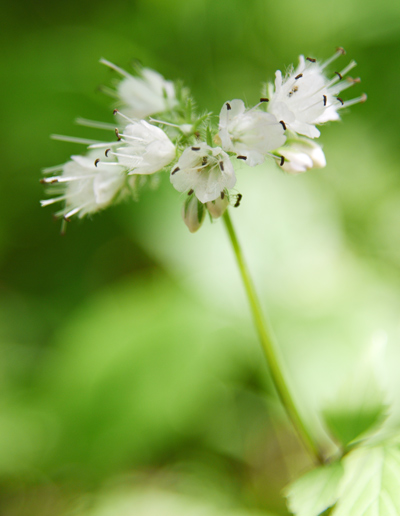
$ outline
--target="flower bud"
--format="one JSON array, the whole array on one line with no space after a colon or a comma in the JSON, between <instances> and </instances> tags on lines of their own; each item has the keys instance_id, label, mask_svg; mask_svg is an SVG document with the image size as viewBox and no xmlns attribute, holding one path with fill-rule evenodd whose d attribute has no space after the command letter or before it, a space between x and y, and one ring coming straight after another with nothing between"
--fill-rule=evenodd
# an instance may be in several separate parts
<instances>
[{"instance_id":1,"label":"flower bud","mask_svg":"<svg viewBox=\"0 0 400 516\"><path fill-rule=\"evenodd\" d=\"M314 168L324 168L326 165L326 159L321 146L311 140L302 137L301 139L289 140L287 145L277 150L284 158L284 162L281 167L285 171L291 174L298 174Z\"/></svg>"},{"instance_id":2,"label":"flower bud","mask_svg":"<svg viewBox=\"0 0 400 516\"><path fill-rule=\"evenodd\" d=\"M222 216L229 204L229 201L227 195L224 195L222 199L221 196L215 200L206 203L207 208L212 217L216 219Z\"/></svg>"},{"instance_id":3,"label":"flower bud","mask_svg":"<svg viewBox=\"0 0 400 516\"><path fill-rule=\"evenodd\" d=\"M206 212L205 205L200 202L195 195L191 194L186 200L183 206L182 211L182 217L190 232L193 233L197 231L201 226L204 220Z\"/></svg>"}]
</instances>

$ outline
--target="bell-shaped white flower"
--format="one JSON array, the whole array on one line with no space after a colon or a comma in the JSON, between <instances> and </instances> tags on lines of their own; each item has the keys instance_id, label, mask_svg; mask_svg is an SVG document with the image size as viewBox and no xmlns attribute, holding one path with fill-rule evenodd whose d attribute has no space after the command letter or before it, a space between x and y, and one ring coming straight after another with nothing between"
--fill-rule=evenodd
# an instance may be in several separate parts
<instances>
[{"instance_id":1,"label":"bell-shaped white flower","mask_svg":"<svg viewBox=\"0 0 400 516\"><path fill-rule=\"evenodd\" d=\"M66 207L56 214L67 219L77 214L80 219L87 214L96 212L107 207L117 198L124 188L126 183L126 168L114 162L100 162L99 155L104 156L103 152L92 150L85 156L75 155L66 163L59 168L62 173L58 176L53 176L42 179L42 183L54 185L55 190L61 195L41 202L42 207L63 201Z\"/></svg>"},{"instance_id":2,"label":"bell-shaped white flower","mask_svg":"<svg viewBox=\"0 0 400 516\"><path fill-rule=\"evenodd\" d=\"M171 172L170 180L177 191L181 192L193 190L200 202L205 203L217 199L225 189L233 188L236 182L236 179L233 166L228 155L219 147L210 147L206 143L202 142L185 149Z\"/></svg>"},{"instance_id":3,"label":"bell-shaped white flower","mask_svg":"<svg viewBox=\"0 0 400 516\"><path fill-rule=\"evenodd\" d=\"M277 119L289 129L299 134L312 138L320 137L320 132L314 125L339 119L338 110L356 103L366 101L366 95L344 102L337 94L356 83L360 79L344 78L347 73L356 66L355 61L351 61L342 71L336 72L332 79L328 79L325 74L325 68L342 54L346 53L340 47L333 56L322 64L317 63L315 59L299 55L299 66L284 79L280 70L276 71L275 88L271 83L268 88L270 100L267 111L275 115Z\"/></svg>"},{"instance_id":4,"label":"bell-shaped white flower","mask_svg":"<svg viewBox=\"0 0 400 516\"><path fill-rule=\"evenodd\" d=\"M177 106L178 102L176 96L174 84L170 81L165 80L163 76L154 70L147 68L141 69L141 76L137 77L133 76L114 64L102 58L100 62L108 66L122 75L123 79L117 84L117 95L120 99L123 105L121 109L128 116L132 118L142 119L154 114L168 111Z\"/></svg>"},{"instance_id":5,"label":"bell-shaped white flower","mask_svg":"<svg viewBox=\"0 0 400 516\"><path fill-rule=\"evenodd\" d=\"M206 210L204 205L198 200L196 196L191 194L186 200L182 208L182 216L183 220L191 233L196 232L201 226L204 220L206 214Z\"/></svg>"},{"instance_id":6,"label":"bell-shaped white flower","mask_svg":"<svg viewBox=\"0 0 400 516\"><path fill-rule=\"evenodd\" d=\"M248 165L253 166L257 165L263 162L267 153L283 145L286 139L283 127L278 121L274 115L260 111L255 108L246 111L243 100L235 99L225 103L220 112L219 127L219 136L222 148L228 152L233 152L243 157Z\"/></svg>"},{"instance_id":7,"label":"bell-shaped white flower","mask_svg":"<svg viewBox=\"0 0 400 516\"><path fill-rule=\"evenodd\" d=\"M293 175L301 173L314 168L324 168L326 165L326 161L324 153L320 145L309 139L305 138L300 138L298 139L288 140L285 146L276 150L284 159L281 168L285 171Z\"/></svg>"},{"instance_id":8,"label":"bell-shaped white flower","mask_svg":"<svg viewBox=\"0 0 400 516\"><path fill-rule=\"evenodd\" d=\"M133 121L125 127L123 132L118 134L119 140L117 148L114 151L114 146L106 151L107 156L115 156L119 163L125 167L129 172L129 174L152 174L161 170L174 159L176 154L174 145L163 130L156 126L150 124L143 120L135 122Z\"/></svg>"}]
</instances>

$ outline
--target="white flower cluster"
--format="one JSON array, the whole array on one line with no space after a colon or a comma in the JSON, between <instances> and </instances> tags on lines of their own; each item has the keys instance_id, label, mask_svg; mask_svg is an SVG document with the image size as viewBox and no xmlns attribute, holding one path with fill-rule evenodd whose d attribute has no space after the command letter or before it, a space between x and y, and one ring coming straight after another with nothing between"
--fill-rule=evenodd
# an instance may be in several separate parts
<instances>
[{"instance_id":1,"label":"white flower cluster","mask_svg":"<svg viewBox=\"0 0 400 516\"><path fill-rule=\"evenodd\" d=\"M344 90L361 81L345 76L356 64L353 60L343 69L328 79L325 70L332 62L345 53L340 47L331 58L320 64L313 58L300 56L298 67L284 78L278 69L274 85L270 83L260 101L253 108L247 108L241 99L233 99L224 103L220 113L218 127L213 127L211 114L197 116L187 90L178 88L155 71L143 68L138 76L131 75L105 59L100 61L123 76L112 93L119 101L119 108L114 110L120 123L117 129L113 125L87 120L78 120L81 124L100 129L112 129L116 137L113 142L92 141L76 138L54 136L58 139L82 143L89 147L86 156L73 156L66 164L43 170L47 175L41 182L50 185L56 195L42 202L42 206L62 202L64 207L55 214L68 220L73 216L83 217L107 207L130 193L136 195L138 184L145 184L148 176L169 169L171 184L180 192L188 192L182 211L183 219L191 232L197 231L205 218L206 210L212 218L219 218L229 205L239 206L242 194L232 194L231 189L237 184L233 162L238 159L251 167L261 164L269 156L287 173L296 174L326 166L326 160L321 147L314 140L321 135L316 125L339 119L339 110L356 103L366 101L366 95L345 101L337 95Z\"/></svg>"}]
</instances>

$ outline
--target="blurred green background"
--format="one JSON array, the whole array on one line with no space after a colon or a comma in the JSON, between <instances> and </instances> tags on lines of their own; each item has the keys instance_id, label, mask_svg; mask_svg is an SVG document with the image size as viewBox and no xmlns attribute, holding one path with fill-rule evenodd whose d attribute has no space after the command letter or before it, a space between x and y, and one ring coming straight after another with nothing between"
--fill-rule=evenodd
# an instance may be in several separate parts
<instances>
[{"instance_id":1,"label":"blurred green background","mask_svg":"<svg viewBox=\"0 0 400 516\"><path fill-rule=\"evenodd\" d=\"M102 56L128 69L135 58L171 79L181 78L191 89L200 109L218 113L223 102L238 97L253 105L259 99L260 85L297 60L299 53L325 60L339 44L348 50L341 67L354 57L362 85L347 91L346 99L367 92L369 101L343 114L343 122L323 127L321 139L329 166L297 177L283 175L272 162L253 170L238 165L238 190L244 195L241 207L232 213L262 300L277 334L297 398L312 429L324 438L317 412L372 341L387 341L385 379L393 405L392 424L399 420L400 248L399 98L400 62L400 3L394 0L279 1L253 0L167 0L46 2L9 2L2 6L1 130L2 156L0 219L0 516L65 515L98 516L286 514L280 490L308 463L275 399L223 225L208 223L193 236L180 219L182 195L172 189L166 176L157 191L144 193L139 202L125 202L87 220L70 223L66 236L59 236L60 224L52 221L51 208L41 209L38 201L46 196L39 182L41 168L59 164L83 150L81 146L49 140L50 133L99 138L104 134L74 125L76 116L112 122L112 103L98 88L111 82L114 74L97 62Z\"/></svg>"}]
</instances>

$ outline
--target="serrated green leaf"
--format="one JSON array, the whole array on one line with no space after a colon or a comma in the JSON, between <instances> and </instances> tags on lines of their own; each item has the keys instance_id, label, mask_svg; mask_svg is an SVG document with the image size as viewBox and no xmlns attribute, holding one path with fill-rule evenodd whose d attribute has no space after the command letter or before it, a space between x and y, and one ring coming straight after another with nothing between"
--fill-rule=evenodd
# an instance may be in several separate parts
<instances>
[{"instance_id":1,"label":"serrated green leaf","mask_svg":"<svg viewBox=\"0 0 400 516\"><path fill-rule=\"evenodd\" d=\"M339 500L331 516L398 516L400 512L400 451L398 446L380 446L372 448L359 448L350 453L344 460L345 475L340 487Z\"/></svg>"},{"instance_id":2,"label":"serrated green leaf","mask_svg":"<svg viewBox=\"0 0 400 516\"><path fill-rule=\"evenodd\" d=\"M288 486L285 490L284 494L287 499L287 504L290 511L298 516L317 516L337 502L339 483L343 475L344 471L340 462L336 462L329 465L319 467L309 472Z\"/></svg>"},{"instance_id":3,"label":"serrated green leaf","mask_svg":"<svg viewBox=\"0 0 400 516\"><path fill-rule=\"evenodd\" d=\"M365 360L360 363L357 368L342 385L335 399L322 412L326 425L334 437L345 446L363 438L366 433L378 428L387 416L387 406L385 402L385 394L378 380L375 362L377 358L376 353L369 353Z\"/></svg>"}]
</instances>

